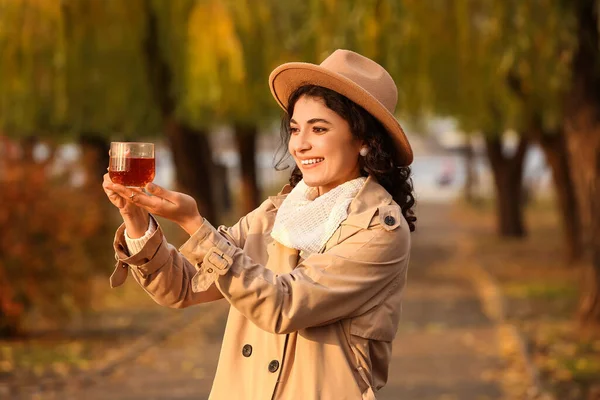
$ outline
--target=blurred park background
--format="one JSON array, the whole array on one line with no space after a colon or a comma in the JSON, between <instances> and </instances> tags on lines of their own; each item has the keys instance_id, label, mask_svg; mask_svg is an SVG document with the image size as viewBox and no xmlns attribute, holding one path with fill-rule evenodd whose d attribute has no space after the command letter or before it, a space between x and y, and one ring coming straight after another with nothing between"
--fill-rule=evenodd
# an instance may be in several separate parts
<instances>
[{"instance_id":1,"label":"blurred park background","mask_svg":"<svg viewBox=\"0 0 600 400\"><path fill-rule=\"evenodd\" d=\"M109 141L151 141L157 144L157 183L195 196L202 214L215 224L231 224L283 186L291 170L275 171L274 162L281 153L279 134L281 112L268 91L267 76L280 63L296 61L319 63L336 48L352 49L381 63L393 76L399 89L397 116L408 133L416 155L413 167L418 219L405 305L388 386L381 393L382 399L600 399L600 96L599 1L589 0L0 0L0 398L206 398L214 372L228 305L208 303L186 311L162 309L129 279L125 286L111 291L107 281L114 265L112 238L120 218L101 192L101 179L107 168ZM186 241L182 231L163 221L170 242L179 245Z\"/></svg>"}]
</instances>

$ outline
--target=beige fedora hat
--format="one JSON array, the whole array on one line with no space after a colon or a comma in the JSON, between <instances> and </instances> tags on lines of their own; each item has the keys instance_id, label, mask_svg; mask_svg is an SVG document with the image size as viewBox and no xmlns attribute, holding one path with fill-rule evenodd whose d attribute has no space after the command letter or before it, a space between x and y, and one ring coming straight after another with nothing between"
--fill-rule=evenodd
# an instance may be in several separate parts
<instances>
[{"instance_id":1,"label":"beige fedora hat","mask_svg":"<svg viewBox=\"0 0 600 400\"><path fill-rule=\"evenodd\" d=\"M286 63L274 69L269 78L270 89L276 100L283 109L287 111L288 98L294 90L303 85L315 85L325 87L343 95L358 104L380 121L392 137L396 146L399 157L398 163L403 166L409 166L413 160L413 151L404 132L394 115L397 102L397 88L393 79L384 68L372 60L352 51L339 49L334 52L319 65L308 63L296 62Z\"/></svg>"}]
</instances>

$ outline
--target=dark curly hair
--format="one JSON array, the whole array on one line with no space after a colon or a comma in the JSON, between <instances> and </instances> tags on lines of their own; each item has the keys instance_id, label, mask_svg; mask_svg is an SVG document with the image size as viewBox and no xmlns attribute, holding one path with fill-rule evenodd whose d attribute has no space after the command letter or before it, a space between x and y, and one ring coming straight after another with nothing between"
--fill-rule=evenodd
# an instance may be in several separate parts
<instances>
[{"instance_id":1,"label":"dark curly hair","mask_svg":"<svg viewBox=\"0 0 600 400\"><path fill-rule=\"evenodd\" d=\"M355 138L365 141L370 149L369 153L364 157L360 157L361 174L365 176L372 175L392 196L395 202L401 207L402 213L408 224L411 232L415 230L416 217L413 208L415 204L411 174L411 168L397 165L397 151L392 139L381 123L363 108L346 97L332 90L320 86L310 85L304 85L295 90L289 97L287 111L282 120L281 131L281 143L280 150L284 155L276 162L275 169L281 170L286 168L280 168L285 159L290 155L287 148L291 136L290 127L290 122L296 102L303 96L322 99L327 107L339 115L348 122L352 133ZM289 180L290 184L294 187L302 178L302 173L298 166L294 167Z\"/></svg>"}]
</instances>

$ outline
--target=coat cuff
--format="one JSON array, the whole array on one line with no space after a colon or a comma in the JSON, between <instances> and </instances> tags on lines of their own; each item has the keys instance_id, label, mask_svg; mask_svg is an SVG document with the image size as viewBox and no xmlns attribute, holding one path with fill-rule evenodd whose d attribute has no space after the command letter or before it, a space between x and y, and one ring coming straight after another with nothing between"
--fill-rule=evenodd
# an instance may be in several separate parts
<instances>
[{"instance_id":1,"label":"coat cuff","mask_svg":"<svg viewBox=\"0 0 600 400\"><path fill-rule=\"evenodd\" d=\"M133 255L130 255L125 237L125 226L123 223L117 230L113 244L116 262L115 269L110 278L111 287L117 287L123 284L126 280L130 266L136 274L137 273L144 278L158 270L167 260L170 255L166 240L158 223L151 214L150 218L152 218L157 228L139 252Z\"/></svg>"},{"instance_id":2,"label":"coat cuff","mask_svg":"<svg viewBox=\"0 0 600 400\"><path fill-rule=\"evenodd\" d=\"M179 250L183 256L195 266L197 271L192 280L192 291L199 292L207 290L216 280L220 276L226 274L233 264L233 256L237 248L229 241L224 237L205 219L201 226Z\"/></svg>"}]
</instances>

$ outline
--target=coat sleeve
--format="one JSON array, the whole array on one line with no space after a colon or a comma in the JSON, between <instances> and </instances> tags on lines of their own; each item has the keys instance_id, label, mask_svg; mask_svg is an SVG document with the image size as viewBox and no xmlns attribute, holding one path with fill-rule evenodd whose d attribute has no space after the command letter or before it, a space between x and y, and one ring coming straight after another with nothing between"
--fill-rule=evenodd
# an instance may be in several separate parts
<instances>
[{"instance_id":1,"label":"coat sleeve","mask_svg":"<svg viewBox=\"0 0 600 400\"><path fill-rule=\"evenodd\" d=\"M228 241L235 246L241 249L245 246L247 236L250 229L250 225L255 215L259 209L256 209L247 215L241 218L237 223L230 227L223 225L219 226L217 230L221 236L222 236ZM264 203L260 207L264 207Z\"/></svg>"},{"instance_id":2,"label":"coat sleeve","mask_svg":"<svg viewBox=\"0 0 600 400\"><path fill-rule=\"evenodd\" d=\"M192 305L222 299L222 295L215 285L208 286L205 291L191 290L198 272L196 267L191 263L173 246L167 242L158 223L154 221L158 227L139 252L130 257L124 235L124 224L119 227L115 236L114 245L116 264L115 269L110 279L111 286L116 287L122 285L126 279L129 270L135 279L158 304L175 308L183 308ZM220 226L216 232L229 246L244 246L249 226L256 210L241 218L233 227Z\"/></svg>"},{"instance_id":3,"label":"coat sleeve","mask_svg":"<svg viewBox=\"0 0 600 400\"><path fill-rule=\"evenodd\" d=\"M371 229L363 229L324 253L314 254L310 256L289 273L277 275L265 266L256 263L239 249L227 243L206 220L204 224L180 250L198 269L197 284L192 290L203 290L216 282L217 287L230 304L256 325L265 331L281 334L330 323L342 319L360 315L382 303L385 298L403 282L409 257L410 236L406 225L390 231L378 226Z\"/></svg>"}]
</instances>

